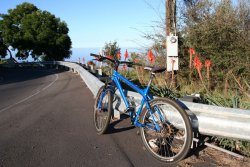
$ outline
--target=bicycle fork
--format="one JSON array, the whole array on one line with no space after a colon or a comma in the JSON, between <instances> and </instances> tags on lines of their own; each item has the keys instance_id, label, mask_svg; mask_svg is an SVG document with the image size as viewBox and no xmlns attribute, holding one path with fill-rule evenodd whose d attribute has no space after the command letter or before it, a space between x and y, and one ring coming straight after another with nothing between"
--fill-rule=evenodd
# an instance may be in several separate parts
<instances>
[{"instance_id":1,"label":"bicycle fork","mask_svg":"<svg viewBox=\"0 0 250 167\"><path fill-rule=\"evenodd\" d=\"M108 108L108 103L104 103L104 107L102 103L103 103L103 99L104 99L106 95L108 90L103 90L101 93L100 99L99 99L97 107L98 110L102 110L106 111L104 110Z\"/></svg>"}]
</instances>

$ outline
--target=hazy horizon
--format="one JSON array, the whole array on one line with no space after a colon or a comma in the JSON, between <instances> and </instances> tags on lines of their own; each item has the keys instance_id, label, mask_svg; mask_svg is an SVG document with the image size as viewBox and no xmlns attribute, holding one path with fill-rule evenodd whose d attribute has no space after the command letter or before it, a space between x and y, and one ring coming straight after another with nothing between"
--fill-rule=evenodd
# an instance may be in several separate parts
<instances>
[{"instance_id":1,"label":"hazy horizon","mask_svg":"<svg viewBox=\"0 0 250 167\"><path fill-rule=\"evenodd\" d=\"M100 47L93 47L87 48L89 47L81 47L77 48L79 47L75 48L71 48L72 53L70 57L70 58L64 60L66 61L79 62L79 58L80 58L80 62L83 63L83 58L85 59L85 63L90 60L94 58L90 56L90 52L91 53L99 54L101 52L102 48ZM129 53L134 52L142 52L146 50L142 48L127 48L123 47L125 48L121 48L121 56L123 60L124 58L124 54L126 50L126 48ZM12 51L12 55L18 62L29 61L27 62L32 62L34 61L32 57L30 56L26 59L25 60L19 59L16 57L15 56L16 51ZM9 53L4 59L9 59L10 57Z\"/></svg>"}]
</instances>

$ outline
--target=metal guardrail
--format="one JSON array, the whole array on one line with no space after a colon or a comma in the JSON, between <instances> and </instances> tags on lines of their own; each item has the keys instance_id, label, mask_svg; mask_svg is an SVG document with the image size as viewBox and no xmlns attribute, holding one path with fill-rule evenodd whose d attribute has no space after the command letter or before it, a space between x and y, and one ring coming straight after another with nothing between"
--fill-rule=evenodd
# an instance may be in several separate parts
<instances>
[{"instance_id":1,"label":"metal guardrail","mask_svg":"<svg viewBox=\"0 0 250 167\"><path fill-rule=\"evenodd\" d=\"M221 107L209 105L180 101L180 104L185 107L187 112L190 117L193 129L198 131L199 133L208 135L225 137L246 140L250 141L250 110L237 109ZM55 64L65 66L69 68L73 71L79 73L81 77L93 94L95 96L100 87L104 84L100 80L79 65L75 63L65 62L60 61L52 63ZM122 101L122 103L114 103L115 111L115 116L119 118L120 114L125 109L125 105ZM135 103L140 103L141 99L140 95L134 92L128 91L127 95L134 98ZM119 92L115 93L119 96Z\"/></svg>"}]
</instances>

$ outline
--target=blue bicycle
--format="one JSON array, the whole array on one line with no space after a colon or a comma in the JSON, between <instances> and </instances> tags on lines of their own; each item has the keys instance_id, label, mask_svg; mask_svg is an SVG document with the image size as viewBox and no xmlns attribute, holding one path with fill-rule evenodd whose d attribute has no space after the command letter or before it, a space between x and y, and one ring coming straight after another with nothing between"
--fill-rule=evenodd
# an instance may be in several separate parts
<instances>
[{"instance_id":1,"label":"blue bicycle","mask_svg":"<svg viewBox=\"0 0 250 167\"><path fill-rule=\"evenodd\" d=\"M100 55L92 54L98 61L104 61L106 60L112 63L114 68L112 76L105 81L105 85L101 87L97 94L94 109L94 123L98 135L104 134L107 130L113 114L113 102L116 90L118 89L123 100L126 106L125 112L129 113L132 122L135 126L140 128L140 133L142 141L146 149L152 156L161 161L168 163L174 163L184 159L190 149L193 136L190 120L186 112L173 100L166 98L153 98L149 93L151 83L156 73L160 73L166 70L166 68L152 67L143 68L151 73L149 82L146 88L141 89L123 76L118 71L119 64L125 64L131 67L138 64L131 62L114 60ZM132 88L134 90L142 96L142 101L137 112L135 108L127 98L121 85L120 81Z\"/></svg>"}]
</instances>

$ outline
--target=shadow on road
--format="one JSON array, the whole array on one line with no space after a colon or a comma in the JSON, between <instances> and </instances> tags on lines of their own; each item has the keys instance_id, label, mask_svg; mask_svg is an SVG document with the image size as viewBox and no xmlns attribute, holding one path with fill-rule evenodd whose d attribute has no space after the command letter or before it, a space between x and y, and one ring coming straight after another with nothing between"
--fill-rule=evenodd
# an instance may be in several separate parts
<instances>
[{"instance_id":1,"label":"shadow on road","mask_svg":"<svg viewBox=\"0 0 250 167\"><path fill-rule=\"evenodd\" d=\"M135 128L135 126L130 124L129 126L130 118L131 117L124 115L121 116L123 117L119 120L115 121L111 123L110 124L107 131L107 134L110 134L117 133L130 130Z\"/></svg>"},{"instance_id":2,"label":"shadow on road","mask_svg":"<svg viewBox=\"0 0 250 167\"><path fill-rule=\"evenodd\" d=\"M21 82L29 80L31 80L46 76L55 74L56 73L61 73L67 71L67 69L62 69L48 68L44 67L46 68L2 68L4 67L0 68L0 85L8 84L13 83Z\"/></svg>"},{"instance_id":3,"label":"shadow on road","mask_svg":"<svg viewBox=\"0 0 250 167\"><path fill-rule=\"evenodd\" d=\"M126 115L121 115L121 119L111 122L106 133L107 134L111 134L118 133L134 129L135 127L135 126L130 124L130 117ZM186 157L186 159L192 158L191 159L199 158L200 154L203 150L207 148L206 146L201 143L198 143L193 141L193 143L192 147ZM194 135L198 135L197 133L197 129L194 130ZM206 136L200 136L201 139L204 140L203 138L206 138ZM212 158L211 160L208 161L212 161Z\"/></svg>"}]
</instances>

